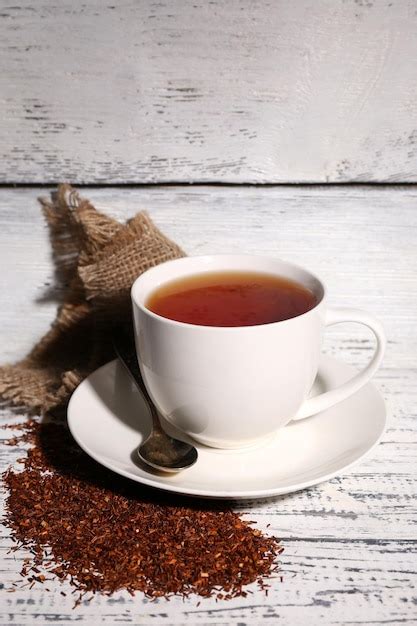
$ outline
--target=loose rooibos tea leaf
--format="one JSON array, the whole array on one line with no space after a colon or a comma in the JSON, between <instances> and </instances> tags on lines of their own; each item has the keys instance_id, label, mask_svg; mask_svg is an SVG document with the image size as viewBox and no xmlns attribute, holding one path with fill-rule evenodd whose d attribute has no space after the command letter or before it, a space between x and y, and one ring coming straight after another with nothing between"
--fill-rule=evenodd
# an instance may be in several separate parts
<instances>
[{"instance_id":1,"label":"loose rooibos tea leaf","mask_svg":"<svg viewBox=\"0 0 417 626\"><path fill-rule=\"evenodd\" d=\"M67 429L61 423L28 421L19 427L23 434L7 442L12 445L25 440L31 444L26 457L22 459L23 471L8 469L3 477L9 490L5 520L18 544L31 550L32 559L25 562L22 573L31 584L46 582L51 574L69 581L80 594L100 592L110 594L118 590L140 591L150 597L197 594L227 599L246 594L244 586L255 581L266 589L265 578L277 569L276 557L283 551L275 537L265 537L237 514L226 508L170 498L163 493L147 490L102 468L83 453L74 443Z\"/></svg>"}]
</instances>

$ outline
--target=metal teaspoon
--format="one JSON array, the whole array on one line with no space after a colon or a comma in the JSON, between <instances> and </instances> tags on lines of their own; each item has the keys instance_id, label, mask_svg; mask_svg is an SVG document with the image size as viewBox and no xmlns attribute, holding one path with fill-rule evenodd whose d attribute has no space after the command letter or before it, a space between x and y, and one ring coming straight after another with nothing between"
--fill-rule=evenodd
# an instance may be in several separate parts
<instances>
[{"instance_id":1,"label":"metal teaspoon","mask_svg":"<svg viewBox=\"0 0 417 626\"><path fill-rule=\"evenodd\" d=\"M152 418L152 429L150 435L139 447L137 451L141 460L153 468L165 472L175 473L190 467L197 461L198 455L196 448L191 445L170 436L162 429L158 413L156 408L145 386L139 367L135 350L133 337L128 332L118 329L112 332L112 341L116 353L147 402Z\"/></svg>"}]
</instances>

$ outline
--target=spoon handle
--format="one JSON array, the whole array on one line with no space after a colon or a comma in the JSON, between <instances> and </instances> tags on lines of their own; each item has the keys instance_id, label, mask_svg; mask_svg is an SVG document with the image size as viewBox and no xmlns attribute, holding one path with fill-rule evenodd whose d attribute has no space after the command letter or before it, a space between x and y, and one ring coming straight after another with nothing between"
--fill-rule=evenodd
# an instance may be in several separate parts
<instances>
[{"instance_id":1,"label":"spoon handle","mask_svg":"<svg viewBox=\"0 0 417 626\"><path fill-rule=\"evenodd\" d=\"M161 429L157 410L146 388L138 363L136 352L134 346L135 346L133 334L121 328L113 329L112 336L112 341L115 352L121 361L143 395L149 407L152 417L154 428Z\"/></svg>"}]
</instances>

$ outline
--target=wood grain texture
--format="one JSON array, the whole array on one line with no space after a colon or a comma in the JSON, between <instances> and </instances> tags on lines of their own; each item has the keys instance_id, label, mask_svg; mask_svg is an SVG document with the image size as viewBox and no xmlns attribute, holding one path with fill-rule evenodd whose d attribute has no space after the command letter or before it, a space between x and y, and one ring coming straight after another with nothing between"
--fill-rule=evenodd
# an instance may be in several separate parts
<instances>
[{"instance_id":1,"label":"wood grain texture","mask_svg":"<svg viewBox=\"0 0 417 626\"><path fill-rule=\"evenodd\" d=\"M153 2L149 0L75 3L71 0L21 0L15 5L3 0L0 12L0 182L50 182L64 179L75 182L95 183L191 181L264 182L417 181L417 83L415 79L417 8L414 0L300 0L296 2L261 0L190 0Z\"/></svg>"},{"instance_id":2,"label":"wood grain texture","mask_svg":"<svg viewBox=\"0 0 417 626\"><path fill-rule=\"evenodd\" d=\"M383 321L389 339L385 361L375 380L388 403L390 427L372 456L345 474L321 485L289 496L262 501L239 501L234 507L258 522L259 527L283 538L285 548L282 564L283 583L275 580L267 598L253 588L253 595L225 603L204 599L198 607L196 599L148 602L139 595L133 598L121 592L112 598L97 597L72 612L72 599L60 595L61 586L52 582L49 593L42 588L24 589L0 596L0 623L10 625L55 624L114 624L255 625L263 622L304 625L385 624L416 624L417 543L416 520L417 478L416 474L417 324L417 187L302 187L242 188L182 186L120 189L86 189L82 192L101 209L122 220L146 207L159 226L191 254L231 251L243 251L275 255L307 266L327 283L330 303L369 309ZM35 198L47 192L39 189L0 190L0 290L3 295L0 313L0 361L12 360L22 355L51 322L59 293L55 292L46 231ZM329 330L325 349L359 367L366 363L372 348L372 339L364 330L348 325ZM0 542L0 579L6 588L17 578L24 552L7 554L11 539L4 528ZM0 445L0 460L3 467L15 460L22 452ZM6 422L12 419L3 411Z\"/></svg>"}]
</instances>

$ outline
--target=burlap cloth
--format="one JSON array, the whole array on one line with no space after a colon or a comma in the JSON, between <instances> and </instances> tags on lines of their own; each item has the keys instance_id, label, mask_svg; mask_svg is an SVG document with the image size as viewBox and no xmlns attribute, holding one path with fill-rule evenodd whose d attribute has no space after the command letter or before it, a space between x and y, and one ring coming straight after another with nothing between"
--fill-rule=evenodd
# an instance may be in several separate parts
<instances>
[{"instance_id":1,"label":"burlap cloth","mask_svg":"<svg viewBox=\"0 0 417 626\"><path fill-rule=\"evenodd\" d=\"M184 256L183 251L160 232L146 213L141 211L124 225L101 213L86 199L81 198L71 186L62 183L49 199L39 199L48 224L57 278L64 290L63 302L49 331L23 360L13 365L0 367L0 396L7 404L26 409L30 413L42 413L65 405L74 389L89 372L114 357L108 331L116 324L131 323L130 287L137 276L149 268L162 262Z\"/></svg>"}]
</instances>

